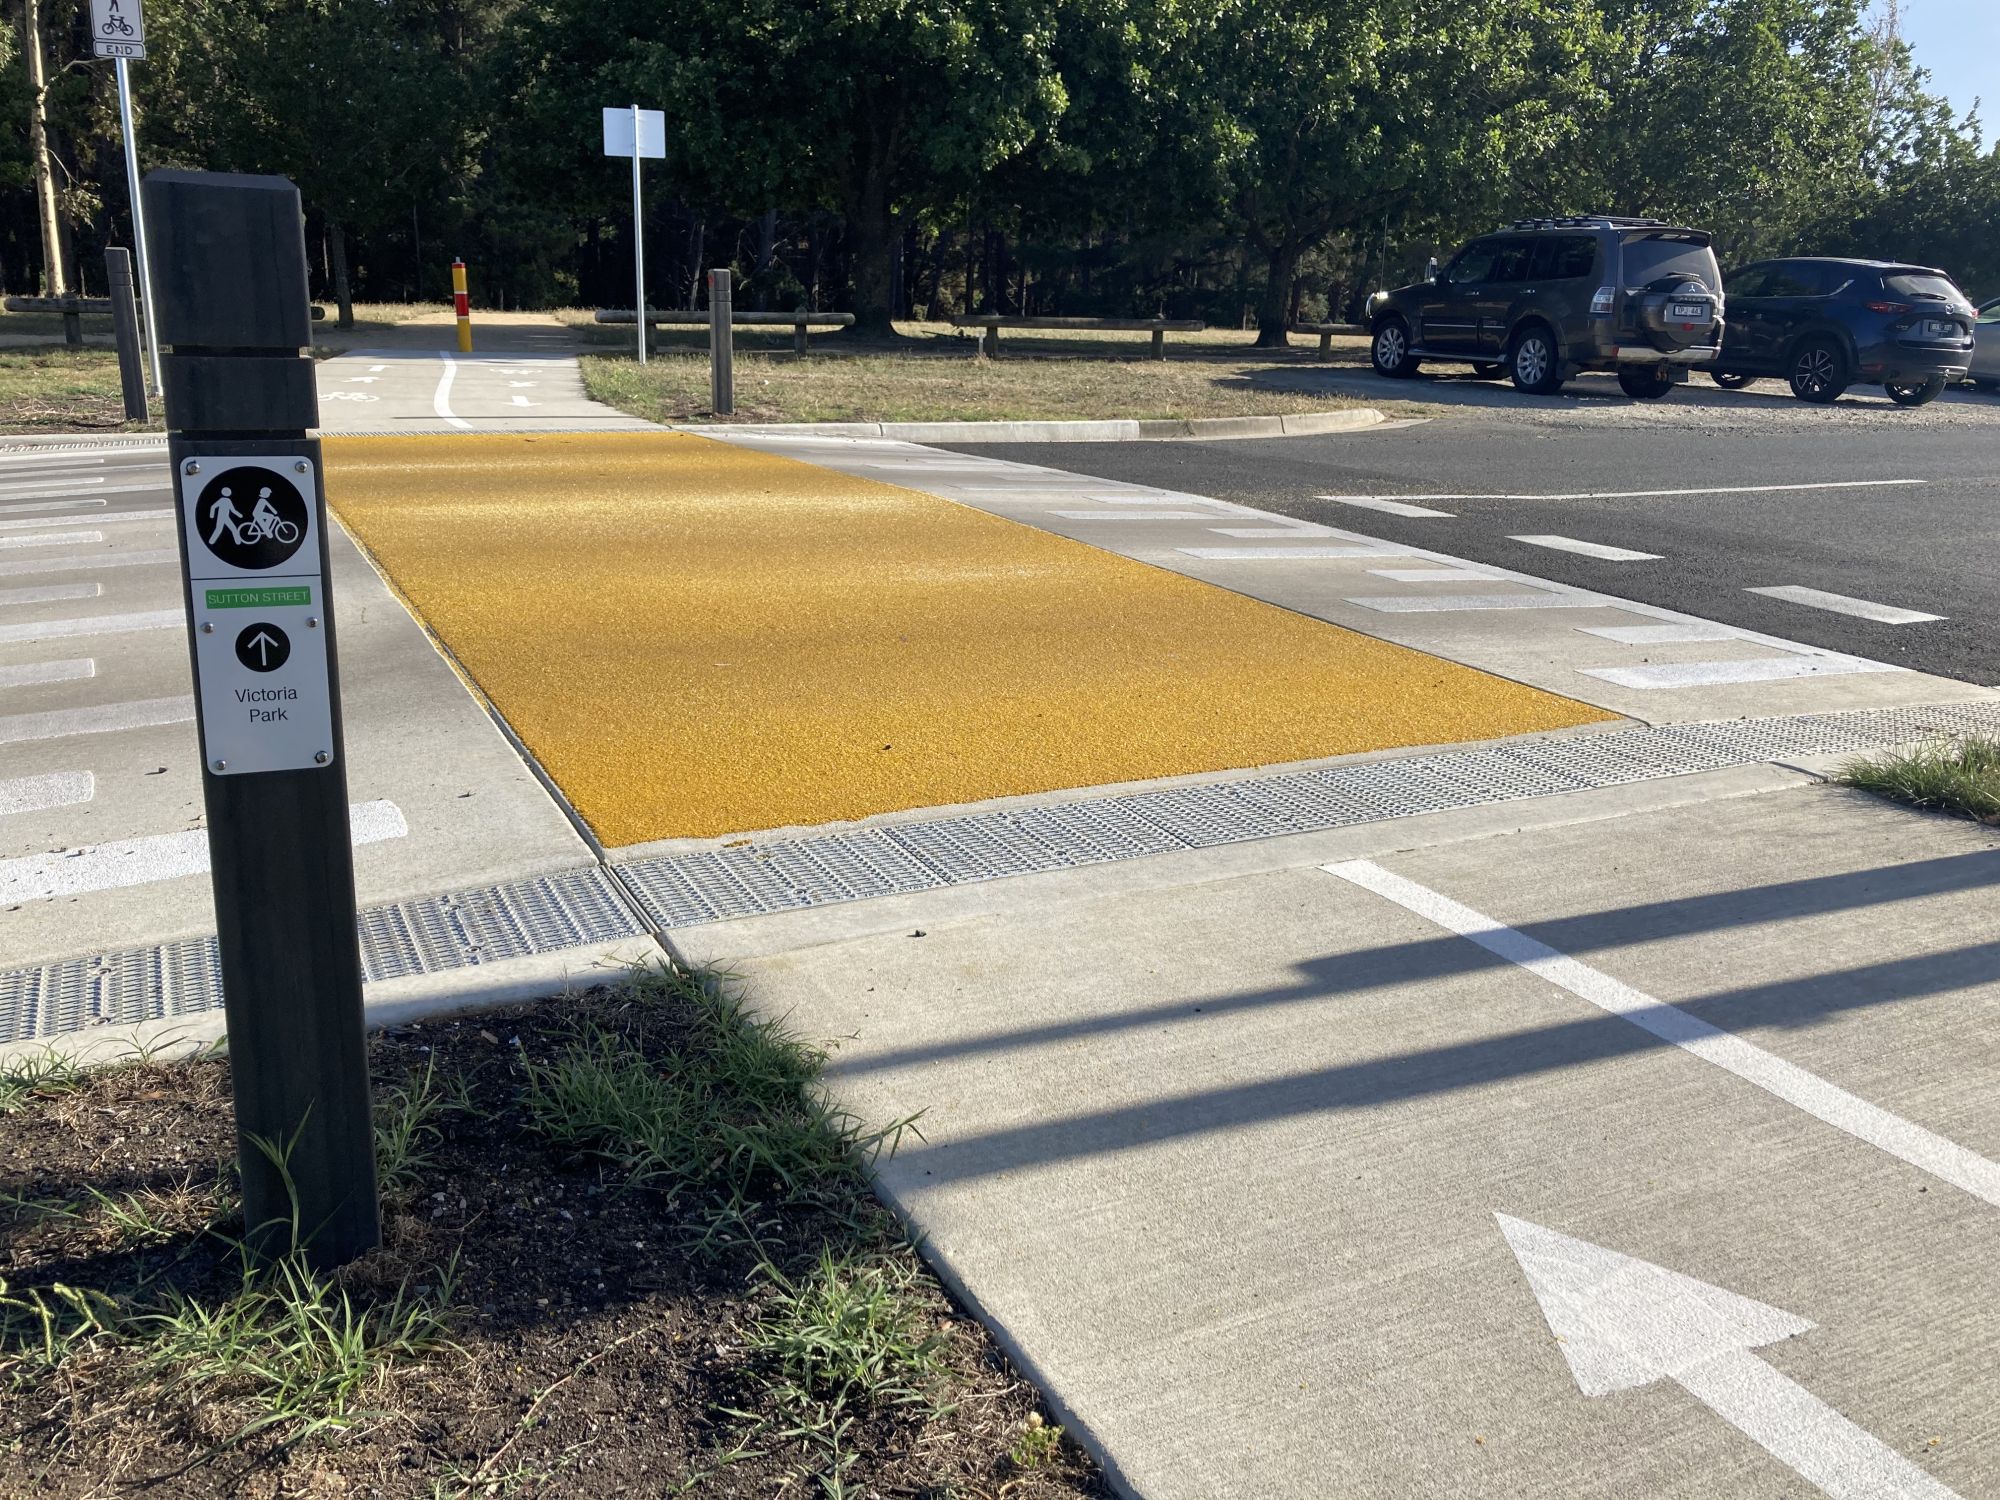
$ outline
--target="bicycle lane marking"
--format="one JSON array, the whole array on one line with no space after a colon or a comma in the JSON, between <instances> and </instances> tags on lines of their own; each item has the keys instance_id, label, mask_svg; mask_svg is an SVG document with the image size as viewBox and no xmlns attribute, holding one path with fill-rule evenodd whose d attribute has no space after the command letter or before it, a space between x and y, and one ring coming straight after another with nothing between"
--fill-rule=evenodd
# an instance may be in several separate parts
<instances>
[{"instance_id":1,"label":"bicycle lane marking","mask_svg":"<svg viewBox=\"0 0 2000 1500\"><path fill-rule=\"evenodd\" d=\"M433 408L436 415L456 427L469 430L472 424L452 413L449 397L457 372L457 363L452 353L440 351L439 355L444 367L434 395Z\"/></svg>"}]
</instances>

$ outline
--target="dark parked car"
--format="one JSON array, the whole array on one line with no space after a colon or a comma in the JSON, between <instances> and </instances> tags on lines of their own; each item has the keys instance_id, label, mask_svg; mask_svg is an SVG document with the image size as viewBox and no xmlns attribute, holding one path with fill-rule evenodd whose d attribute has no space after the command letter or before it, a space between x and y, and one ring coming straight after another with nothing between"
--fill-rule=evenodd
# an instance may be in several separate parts
<instances>
[{"instance_id":1,"label":"dark parked car","mask_svg":"<svg viewBox=\"0 0 2000 1500\"><path fill-rule=\"evenodd\" d=\"M1983 391L2000 393L2000 297L1983 304L1979 307L1976 329L1976 345L1970 372L1973 382Z\"/></svg>"},{"instance_id":2,"label":"dark parked car","mask_svg":"<svg viewBox=\"0 0 2000 1500\"><path fill-rule=\"evenodd\" d=\"M1943 271L1891 262L1819 258L1801 258L1755 263L1731 272L1725 282L1730 322L1722 353L1712 372L1717 383L1733 389L1760 375L1786 378L1799 399L1828 404L1856 383L1881 384L1898 404L1921 407L1968 373L1973 355L1975 310Z\"/></svg>"},{"instance_id":3,"label":"dark parked car","mask_svg":"<svg viewBox=\"0 0 2000 1500\"><path fill-rule=\"evenodd\" d=\"M1721 278L1708 233L1650 219L1588 216L1525 220L1469 244L1430 280L1371 297L1372 361L1379 373L1413 377L1424 361L1468 362L1487 379L1507 373L1524 393L1551 394L1580 370L1616 370L1623 390L1635 397L1662 397L1694 367L1715 359L1723 334Z\"/></svg>"}]
</instances>

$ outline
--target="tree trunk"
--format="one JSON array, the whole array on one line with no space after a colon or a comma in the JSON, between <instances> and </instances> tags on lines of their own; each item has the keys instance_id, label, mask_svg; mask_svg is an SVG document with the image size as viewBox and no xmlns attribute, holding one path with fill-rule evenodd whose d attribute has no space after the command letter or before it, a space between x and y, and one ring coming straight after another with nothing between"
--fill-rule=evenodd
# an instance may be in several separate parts
<instances>
[{"instance_id":1,"label":"tree trunk","mask_svg":"<svg viewBox=\"0 0 2000 1500\"><path fill-rule=\"evenodd\" d=\"M688 245L688 257L691 277L687 306L690 311L701 308L700 291L703 281L703 268L702 263L705 252L705 220L696 218L691 227Z\"/></svg>"},{"instance_id":2,"label":"tree trunk","mask_svg":"<svg viewBox=\"0 0 2000 1500\"><path fill-rule=\"evenodd\" d=\"M40 0L25 0L23 19L26 58L31 96L30 144L45 268L45 295L64 295L69 288L64 264L62 227L57 203L47 125L47 86L42 41Z\"/></svg>"},{"instance_id":3,"label":"tree trunk","mask_svg":"<svg viewBox=\"0 0 2000 1500\"><path fill-rule=\"evenodd\" d=\"M1287 346L1288 313L1292 286L1296 279L1300 253L1298 247L1288 238L1274 243L1267 255L1267 277L1257 308L1258 329L1254 348L1279 348Z\"/></svg>"},{"instance_id":4,"label":"tree trunk","mask_svg":"<svg viewBox=\"0 0 2000 1500\"><path fill-rule=\"evenodd\" d=\"M857 186L847 209L849 256L854 295L855 332L861 336L882 338L893 337L893 260L897 236L891 208L887 152L872 145L859 173Z\"/></svg>"},{"instance_id":5,"label":"tree trunk","mask_svg":"<svg viewBox=\"0 0 2000 1500\"><path fill-rule=\"evenodd\" d=\"M777 219L777 209L771 208L765 211L760 220L758 257L753 277L756 287L754 305L756 311L769 311L770 290L768 274L775 258L775 243Z\"/></svg>"},{"instance_id":6,"label":"tree trunk","mask_svg":"<svg viewBox=\"0 0 2000 1500\"><path fill-rule=\"evenodd\" d=\"M338 327L344 330L354 328L353 305L346 248L344 227L337 222L329 220L327 227L334 293L338 307Z\"/></svg>"}]
</instances>

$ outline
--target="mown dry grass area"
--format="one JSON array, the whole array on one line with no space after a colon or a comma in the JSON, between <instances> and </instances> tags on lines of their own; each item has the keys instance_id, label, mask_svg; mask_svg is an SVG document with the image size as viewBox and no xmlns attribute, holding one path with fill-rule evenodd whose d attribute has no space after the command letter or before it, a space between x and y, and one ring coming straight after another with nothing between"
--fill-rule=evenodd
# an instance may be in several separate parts
<instances>
[{"instance_id":1,"label":"mown dry grass area","mask_svg":"<svg viewBox=\"0 0 2000 1500\"><path fill-rule=\"evenodd\" d=\"M243 1257L227 1062L145 1063L87 1076L45 1057L0 1072L0 1494L63 1497L367 1496L390 1500L583 1496L898 1496L926 1500L1080 1500L1109 1493L979 1324L955 1306L867 1187L867 1164L911 1123L873 1130L838 1112L819 1091L819 1053L751 1014L714 978L656 969L614 988L380 1035L371 1044L385 1245L329 1276L294 1254L254 1266Z\"/></svg>"},{"instance_id":2,"label":"mown dry grass area","mask_svg":"<svg viewBox=\"0 0 2000 1500\"><path fill-rule=\"evenodd\" d=\"M1285 388L1267 380L1271 360L1117 360L1098 358L943 358L918 354L863 354L826 357L757 356L740 350L735 369L735 420L742 422L1145 419L1297 414L1379 404L1327 390ZM659 352L642 367L630 355L586 354L581 361L590 396L636 415L664 423L702 420L710 416L709 366L704 353Z\"/></svg>"},{"instance_id":3,"label":"mown dry grass area","mask_svg":"<svg viewBox=\"0 0 2000 1500\"><path fill-rule=\"evenodd\" d=\"M0 434L70 431L115 432L159 429L158 410L150 424L127 423L124 417L117 357L112 351L89 348L70 351L59 344L47 349L0 349Z\"/></svg>"}]
</instances>

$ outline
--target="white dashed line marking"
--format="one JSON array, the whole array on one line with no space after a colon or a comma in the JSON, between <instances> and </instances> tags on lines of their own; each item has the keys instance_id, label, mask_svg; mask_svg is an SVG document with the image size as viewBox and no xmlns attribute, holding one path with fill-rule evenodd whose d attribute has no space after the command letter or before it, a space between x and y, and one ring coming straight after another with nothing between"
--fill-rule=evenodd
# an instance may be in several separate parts
<instances>
[{"instance_id":1,"label":"white dashed line marking","mask_svg":"<svg viewBox=\"0 0 2000 1500\"><path fill-rule=\"evenodd\" d=\"M1637 626L1600 626L1578 627L1581 632L1627 644L1640 645L1713 642L1740 638L1742 633L1726 625L1698 623Z\"/></svg>"},{"instance_id":2,"label":"white dashed line marking","mask_svg":"<svg viewBox=\"0 0 2000 1500\"><path fill-rule=\"evenodd\" d=\"M191 695L0 717L0 744L27 742L150 727L190 721L194 718L194 704Z\"/></svg>"},{"instance_id":3,"label":"white dashed line marking","mask_svg":"<svg viewBox=\"0 0 2000 1500\"><path fill-rule=\"evenodd\" d=\"M55 557L0 561L0 577L173 563L178 562L178 553L172 548L113 553L96 553L84 556Z\"/></svg>"},{"instance_id":4,"label":"white dashed line marking","mask_svg":"<svg viewBox=\"0 0 2000 1500\"><path fill-rule=\"evenodd\" d=\"M22 535L0 536L0 549L17 550L83 543L99 542L103 539L101 532L94 531L24 534ZM8 524L0 521L0 526Z\"/></svg>"},{"instance_id":5,"label":"white dashed line marking","mask_svg":"<svg viewBox=\"0 0 2000 1500\"><path fill-rule=\"evenodd\" d=\"M0 626L0 643L34 642L94 635L125 633L170 628L185 623L186 615L182 609L63 619Z\"/></svg>"},{"instance_id":6,"label":"white dashed line marking","mask_svg":"<svg viewBox=\"0 0 2000 1500\"><path fill-rule=\"evenodd\" d=\"M7 666L0 666L0 688L34 685L88 679L95 675L95 659L81 658Z\"/></svg>"},{"instance_id":7,"label":"white dashed line marking","mask_svg":"<svg viewBox=\"0 0 2000 1500\"><path fill-rule=\"evenodd\" d=\"M82 804L92 800L94 793L94 776L88 772L64 772L0 781L0 815L39 811Z\"/></svg>"},{"instance_id":8,"label":"white dashed line marking","mask_svg":"<svg viewBox=\"0 0 2000 1500\"><path fill-rule=\"evenodd\" d=\"M1602 560L1626 562L1662 560L1660 555L1580 540L1560 535L1513 535L1509 539L1526 544Z\"/></svg>"},{"instance_id":9,"label":"white dashed line marking","mask_svg":"<svg viewBox=\"0 0 2000 1500\"><path fill-rule=\"evenodd\" d=\"M95 597L102 595L102 583L89 582L4 588L0 588L0 606L53 602Z\"/></svg>"},{"instance_id":10,"label":"white dashed line marking","mask_svg":"<svg viewBox=\"0 0 2000 1500\"><path fill-rule=\"evenodd\" d=\"M1909 624L1943 620L1943 616L1886 605L1800 586L1749 588L1747 592L1845 615L1863 618L1886 624Z\"/></svg>"},{"instance_id":11,"label":"white dashed line marking","mask_svg":"<svg viewBox=\"0 0 2000 1500\"><path fill-rule=\"evenodd\" d=\"M1179 548L1178 553L1203 560L1306 560L1340 558L1393 557L1407 555L1392 548L1365 546L1344 545L1340 546L1298 546Z\"/></svg>"},{"instance_id":12,"label":"white dashed line marking","mask_svg":"<svg viewBox=\"0 0 2000 1500\"><path fill-rule=\"evenodd\" d=\"M1896 671L1904 670L1891 665L1841 657L1818 657L1795 655L1784 657L1658 664L1631 667L1579 668L1584 675L1633 689L1655 690Z\"/></svg>"},{"instance_id":13,"label":"white dashed line marking","mask_svg":"<svg viewBox=\"0 0 2000 1500\"><path fill-rule=\"evenodd\" d=\"M1490 610L1522 610L1576 608L1617 608L1605 600L1587 595L1537 592L1505 595L1442 595L1351 597L1344 602L1381 612L1398 613L1433 613Z\"/></svg>"},{"instance_id":14,"label":"white dashed line marking","mask_svg":"<svg viewBox=\"0 0 2000 1500\"><path fill-rule=\"evenodd\" d=\"M1454 514L1383 496L1367 495L1339 495L1328 494L1315 497L1324 500L1409 518L1454 518Z\"/></svg>"}]
</instances>

